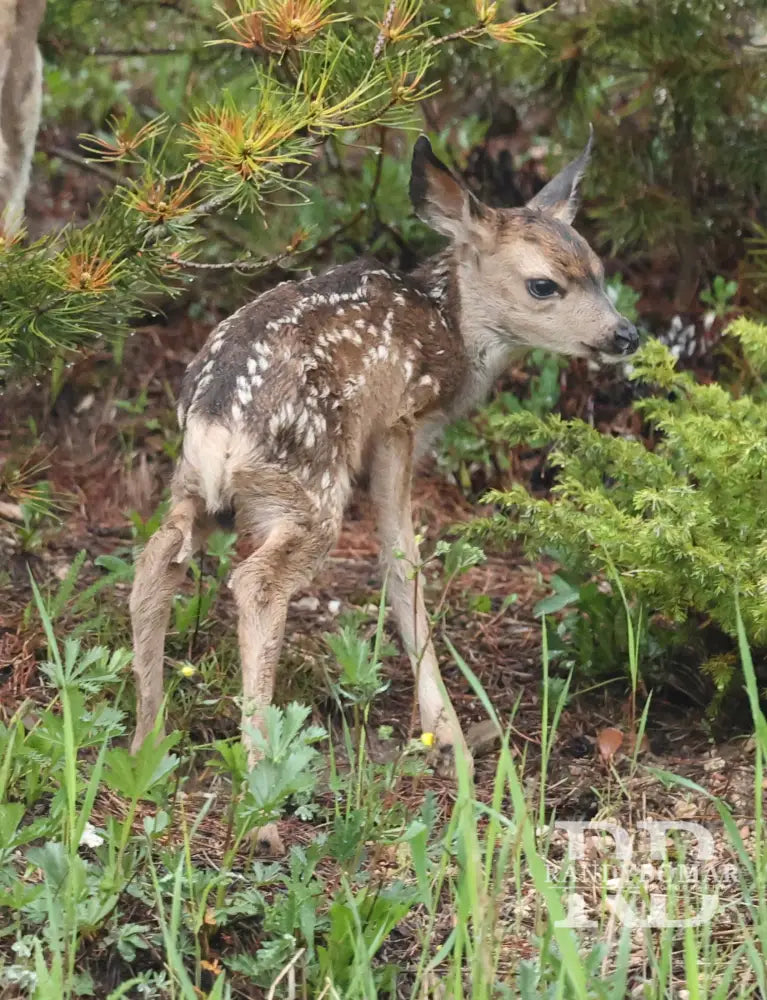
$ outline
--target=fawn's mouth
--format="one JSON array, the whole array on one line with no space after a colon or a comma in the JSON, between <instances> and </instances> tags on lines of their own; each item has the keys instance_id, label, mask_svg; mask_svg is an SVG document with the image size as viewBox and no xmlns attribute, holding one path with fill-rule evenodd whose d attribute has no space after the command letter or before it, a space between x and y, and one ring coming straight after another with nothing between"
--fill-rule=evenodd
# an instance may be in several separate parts
<instances>
[{"instance_id":1,"label":"fawn's mouth","mask_svg":"<svg viewBox=\"0 0 767 1000\"><path fill-rule=\"evenodd\" d=\"M600 347L581 341L580 343L585 351L585 355L588 359L600 362L604 364L617 364L628 359L629 354L616 351L612 348L608 349Z\"/></svg>"}]
</instances>

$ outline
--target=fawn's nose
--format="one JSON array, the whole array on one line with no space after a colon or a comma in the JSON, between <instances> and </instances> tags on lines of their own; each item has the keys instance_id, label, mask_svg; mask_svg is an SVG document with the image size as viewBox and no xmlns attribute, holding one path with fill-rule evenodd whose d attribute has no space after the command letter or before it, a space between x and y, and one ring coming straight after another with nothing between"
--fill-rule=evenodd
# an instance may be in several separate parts
<instances>
[{"instance_id":1,"label":"fawn's nose","mask_svg":"<svg viewBox=\"0 0 767 1000\"><path fill-rule=\"evenodd\" d=\"M639 336L636 328L633 323L622 317L615 331L614 340L616 352L622 355L628 355L634 353L637 349L639 345Z\"/></svg>"}]
</instances>

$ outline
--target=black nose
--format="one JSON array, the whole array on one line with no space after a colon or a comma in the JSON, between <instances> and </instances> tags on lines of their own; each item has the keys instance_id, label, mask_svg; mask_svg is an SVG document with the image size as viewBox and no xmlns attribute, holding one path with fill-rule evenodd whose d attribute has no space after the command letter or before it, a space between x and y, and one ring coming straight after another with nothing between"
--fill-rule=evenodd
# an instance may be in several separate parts
<instances>
[{"instance_id":1,"label":"black nose","mask_svg":"<svg viewBox=\"0 0 767 1000\"><path fill-rule=\"evenodd\" d=\"M639 345L639 337L635 326L628 320L622 317L619 322L614 335L615 346L617 353L625 355L631 354L635 352Z\"/></svg>"}]
</instances>

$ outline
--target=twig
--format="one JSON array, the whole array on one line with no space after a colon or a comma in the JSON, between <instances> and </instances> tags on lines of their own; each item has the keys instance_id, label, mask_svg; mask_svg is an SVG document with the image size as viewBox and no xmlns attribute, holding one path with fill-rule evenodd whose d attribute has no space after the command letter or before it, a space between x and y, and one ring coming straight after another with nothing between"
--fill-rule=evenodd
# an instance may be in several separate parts
<instances>
[{"instance_id":1,"label":"twig","mask_svg":"<svg viewBox=\"0 0 767 1000\"><path fill-rule=\"evenodd\" d=\"M257 272L268 269L289 257L310 255L317 252L333 242L341 235L357 223L367 211L367 207L361 207L353 216L317 243L305 249L294 248L283 251L266 260L254 261L240 259L234 261L219 263L204 263L188 260L173 260L175 265L196 270L219 271L230 270L248 272Z\"/></svg>"},{"instance_id":2,"label":"twig","mask_svg":"<svg viewBox=\"0 0 767 1000\"><path fill-rule=\"evenodd\" d=\"M204 271L219 271L232 270L245 272L266 270L288 257L300 251L287 249L266 260L251 261L247 260L240 260L218 263L207 263L190 260L176 260L171 258L173 264L190 269Z\"/></svg>"},{"instance_id":3,"label":"twig","mask_svg":"<svg viewBox=\"0 0 767 1000\"><path fill-rule=\"evenodd\" d=\"M98 49L93 51L81 48L75 49L78 53L88 57L97 57L122 58L179 55L193 54L202 51L202 46L187 48L169 46L164 48L148 49L133 48L125 49Z\"/></svg>"},{"instance_id":4,"label":"twig","mask_svg":"<svg viewBox=\"0 0 767 1000\"><path fill-rule=\"evenodd\" d=\"M276 988L283 979L290 974L290 981L289 988L290 990L289 997L295 997L295 978L294 967L306 950L303 946L294 955L278 974L271 986L267 995L267 1000L274 1000Z\"/></svg>"},{"instance_id":5,"label":"twig","mask_svg":"<svg viewBox=\"0 0 767 1000\"><path fill-rule=\"evenodd\" d=\"M181 171L163 178L166 184L173 183L183 180L197 172L202 166L201 161L197 161L190 164Z\"/></svg>"},{"instance_id":6,"label":"twig","mask_svg":"<svg viewBox=\"0 0 767 1000\"><path fill-rule=\"evenodd\" d=\"M425 48L433 48L447 43L453 41L464 39L471 39L473 35L478 37L485 33L485 25L479 21L477 24L458 30L447 35L431 39L426 42Z\"/></svg>"},{"instance_id":7,"label":"twig","mask_svg":"<svg viewBox=\"0 0 767 1000\"><path fill-rule=\"evenodd\" d=\"M113 184L119 183L120 178L115 172L95 163L76 153L61 147L54 147L43 150L50 156L55 156L63 160L71 163L79 167L84 170L91 172Z\"/></svg>"},{"instance_id":8,"label":"twig","mask_svg":"<svg viewBox=\"0 0 767 1000\"><path fill-rule=\"evenodd\" d=\"M195 217L209 214L212 209L221 207L231 200L231 195L224 193L220 193L213 196L206 201L195 206L189 214L192 220Z\"/></svg>"},{"instance_id":9,"label":"twig","mask_svg":"<svg viewBox=\"0 0 767 1000\"><path fill-rule=\"evenodd\" d=\"M397 0L390 0L390 2L383 19L379 33L373 51L373 59L375 60L379 58L383 51L386 43L386 37L388 30L391 26L397 5Z\"/></svg>"}]
</instances>

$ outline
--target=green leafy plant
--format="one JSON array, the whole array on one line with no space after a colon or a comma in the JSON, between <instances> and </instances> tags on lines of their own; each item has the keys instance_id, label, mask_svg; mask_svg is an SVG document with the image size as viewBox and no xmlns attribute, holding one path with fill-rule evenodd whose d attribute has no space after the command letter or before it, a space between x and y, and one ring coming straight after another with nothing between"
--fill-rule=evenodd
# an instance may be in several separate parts
<instances>
[{"instance_id":1,"label":"green leafy plant","mask_svg":"<svg viewBox=\"0 0 767 1000\"><path fill-rule=\"evenodd\" d=\"M636 968L636 931L600 913L599 903L615 895L607 870L596 879L596 928L571 928L565 920L576 885L558 854L550 852L550 769L560 744L558 731L569 688L552 686L546 641L543 650L539 769L512 749L506 732L486 790L478 795L467 761L459 756L457 789L446 802L440 790L405 796L370 823L364 808L340 814L327 802L309 843L292 845L286 858L268 863L251 859L246 832L285 809L291 799L316 786L320 729L306 725L309 709L293 705L269 712L270 735L258 744L265 758L249 771L239 742L217 744L222 767L200 797L186 780L193 757L149 740L136 757L110 742L124 736L121 714L110 693L126 654L55 637L40 593L37 607L49 646L44 676L53 700L30 726L26 704L0 730L0 989L34 998L89 996L198 1000L200 994L218 1000L260 989L267 996L333 996L353 1000L382 1000L396 995L463 1000L571 996L580 1000L625 1000ZM736 637L753 723L753 750L744 753L740 768L752 767L754 788L738 802L738 811L694 781L637 760L610 764L609 777L594 770L589 780L620 790L626 774L641 768L643 785L682 789L709 803L721 822L716 841L729 851L738 887L737 905L744 917L740 937L714 935L709 926L651 928L643 989L649 1000L664 1000L670 968L682 958L686 977L704 968L700 1000L724 1000L735 981L740 996L757 998L765 985L763 956L767 919L763 801L767 729L738 601L731 595ZM475 698L500 731L514 720L499 719L481 683L457 650L447 645ZM632 619L628 600L624 605L633 685L640 669L642 618ZM646 884L624 883L621 897L637 908L647 904ZM454 569L471 562L470 548L459 546L450 557ZM686 902L683 888L666 896L670 917ZM372 799L380 772L365 764ZM748 798L754 814L747 834L742 815ZM510 914L510 903L523 898L526 906ZM223 846L210 837L226 829ZM647 717L636 721L639 741Z\"/></svg>"},{"instance_id":2,"label":"green leafy plant","mask_svg":"<svg viewBox=\"0 0 767 1000\"><path fill-rule=\"evenodd\" d=\"M700 293L700 301L714 312L717 318L724 318L732 311L734 300L738 290L738 285L736 281L727 279L721 275L715 275L710 287Z\"/></svg>"},{"instance_id":3,"label":"green leafy plant","mask_svg":"<svg viewBox=\"0 0 767 1000\"><path fill-rule=\"evenodd\" d=\"M584 580L580 574L574 571L554 574L550 580L552 593L538 602L535 607L536 614L543 616L550 656L559 671L576 672L581 677L598 681L609 677L630 676L631 638L627 626L630 619L618 609L621 602L619 589L608 582L595 579ZM640 627L638 631L640 646L633 662L641 664L641 676L647 687L660 677L671 643L670 635Z\"/></svg>"},{"instance_id":4,"label":"green leafy plant","mask_svg":"<svg viewBox=\"0 0 767 1000\"><path fill-rule=\"evenodd\" d=\"M278 817L285 803L291 796L304 795L313 790L317 779L316 767L319 755L315 745L327 736L323 728L316 726L303 727L311 711L307 707L292 703L283 710L271 705L265 711L266 736L256 729L250 735L262 758L248 773L244 796L238 811L238 821L242 831L265 825Z\"/></svg>"}]
</instances>

